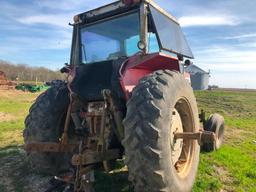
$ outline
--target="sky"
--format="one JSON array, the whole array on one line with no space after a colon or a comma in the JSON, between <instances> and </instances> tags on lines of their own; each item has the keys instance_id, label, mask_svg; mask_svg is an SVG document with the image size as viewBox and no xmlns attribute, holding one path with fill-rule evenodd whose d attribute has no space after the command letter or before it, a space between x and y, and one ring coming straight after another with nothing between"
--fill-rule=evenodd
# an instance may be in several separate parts
<instances>
[{"instance_id":1,"label":"sky","mask_svg":"<svg viewBox=\"0 0 256 192\"><path fill-rule=\"evenodd\" d=\"M214 84L222 87L245 88L256 88L256 0L161 0L154 0L160 5L178 19L194 54L195 58L193 62L198 66L207 71L211 72L210 84ZM73 22L73 16L77 14L105 4L113 2L112 0L100 0L102 1L91 0L0 0L0 60L5 60L17 64L26 64L32 66L42 66L54 69L58 69L62 67L64 63L69 62L72 31L72 27L67 24Z\"/></svg>"}]
</instances>

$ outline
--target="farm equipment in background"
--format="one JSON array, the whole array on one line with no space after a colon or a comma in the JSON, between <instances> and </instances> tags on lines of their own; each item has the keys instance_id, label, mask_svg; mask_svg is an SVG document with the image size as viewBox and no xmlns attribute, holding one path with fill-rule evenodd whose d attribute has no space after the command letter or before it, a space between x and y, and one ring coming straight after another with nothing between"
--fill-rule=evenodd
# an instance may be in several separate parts
<instances>
[{"instance_id":1,"label":"farm equipment in background","mask_svg":"<svg viewBox=\"0 0 256 192\"><path fill-rule=\"evenodd\" d=\"M193 55L176 19L150 0L123 0L74 16L72 49L70 65L66 65L61 71L68 74L67 82L58 83L39 96L31 108L25 122L26 127L24 131L25 147L34 169L50 174L55 175L51 188L46 191L53 191L57 189L61 191L93 191L94 173L94 168L103 167L107 172L112 170L116 160L124 157L129 173L129 179L132 183L136 192L148 191L179 192L191 191L194 182L199 161L200 147L209 151L219 148L223 140L224 126L224 118L217 114L212 115L206 120L204 112L198 115L197 104L190 83L184 79L188 76L183 72L184 58L192 59ZM199 125L199 116L203 126ZM186 59L185 64L191 63Z\"/></svg>"},{"instance_id":2,"label":"farm equipment in background","mask_svg":"<svg viewBox=\"0 0 256 192\"><path fill-rule=\"evenodd\" d=\"M0 71L0 90L5 89L14 89L17 84L15 83L17 82L8 81L6 76L4 72L2 71Z\"/></svg>"},{"instance_id":3,"label":"farm equipment in background","mask_svg":"<svg viewBox=\"0 0 256 192\"><path fill-rule=\"evenodd\" d=\"M22 83L21 83L16 86L15 87L16 90L27 91L32 93L44 91L48 89L50 87L46 85L41 84L43 85L30 84Z\"/></svg>"},{"instance_id":4,"label":"farm equipment in background","mask_svg":"<svg viewBox=\"0 0 256 192\"><path fill-rule=\"evenodd\" d=\"M62 84L64 82L61 80L51 80L53 81L42 83L36 83L38 82L32 83L19 83L15 88L18 90L31 92L32 93L46 91L48 89L52 86L58 86Z\"/></svg>"}]
</instances>

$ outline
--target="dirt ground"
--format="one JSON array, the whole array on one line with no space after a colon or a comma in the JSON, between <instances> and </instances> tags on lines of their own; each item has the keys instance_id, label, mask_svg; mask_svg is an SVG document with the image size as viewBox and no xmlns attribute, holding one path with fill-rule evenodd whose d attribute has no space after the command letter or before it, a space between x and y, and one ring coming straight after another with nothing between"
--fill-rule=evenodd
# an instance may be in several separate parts
<instances>
[{"instance_id":1,"label":"dirt ground","mask_svg":"<svg viewBox=\"0 0 256 192\"><path fill-rule=\"evenodd\" d=\"M9 152L7 149L7 153L14 153L13 155L0 158L0 162L1 166L0 169L1 187L7 192L14 192L21 191L20 186L20 185L24 186L22 190L23 191L38 192L45 191L47 188L50 177L45 177L29 171L29 165L25 152L21 149L9 149Z\"/></svg>"}]
</instances>

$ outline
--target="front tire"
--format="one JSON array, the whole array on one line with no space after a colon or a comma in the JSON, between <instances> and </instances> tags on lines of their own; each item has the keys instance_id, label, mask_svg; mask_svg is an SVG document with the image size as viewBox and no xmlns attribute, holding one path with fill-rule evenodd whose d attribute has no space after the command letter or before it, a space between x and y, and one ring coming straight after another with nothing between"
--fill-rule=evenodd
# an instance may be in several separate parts
<instances>
[{"instance_id":1,"label":"front tire","mask_svg":"<svg viewBox=\"0 0 256 192\"><path fill-rule=\"evenodd\" d=\"M204 144L202 147L202 149L206 152L210 152L215 150L219 150L223 143L224 139L224 135L225 125L223 116L220 115L216 113L215 114L211 114L207 120L205 124L205 125L204 129L207 131L214 132L216 136L216 140L213 142L204 143Z\"/></svg>"},{"instance_id":2,"label":"front tire","mask_svg":"<svg viewBox=\"0 0 256 192\"><path fill-rule=\"evenodd\" d=\"M195 132L199 131L199 124L197 107L195 98L191 87L180 73L166 70L164 71L158 71L142 79L134 90L131 98L127 104L127 114L124 121L125 131L125 137L123 141L126 157L126 161L129 171L129 180L133 183L136 192L182 192L191 191L195 178L198 165L200 148L197 142L192 140L174 140L174 132Z\"/></svg>"}]
</instances>

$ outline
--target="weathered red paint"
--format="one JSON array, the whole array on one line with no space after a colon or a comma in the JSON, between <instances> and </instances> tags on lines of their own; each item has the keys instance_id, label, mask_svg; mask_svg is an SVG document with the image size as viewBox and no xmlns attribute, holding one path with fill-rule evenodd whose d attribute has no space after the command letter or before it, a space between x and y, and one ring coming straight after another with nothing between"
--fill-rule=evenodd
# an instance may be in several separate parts
<instances>
[{"instance_id":1,"label":"weathered red paint","mask_svg":"<svg viewBox=\"0 0 256 192\"><path fill-rule=\"evenodd\" d=\"M131 93L133 88L137 85L140 79L149 74L155 71L163 69L167 69L171 70L180 71L179 63L178 59L162 53L153 53L155 54L141 55L136 55L130 58L129 59L128 61L124 63L120 71L121 78L120 79L120 83L123 89L123 90L126 94L127 99L128 99Z\"/></svg>"}]
</instances>

